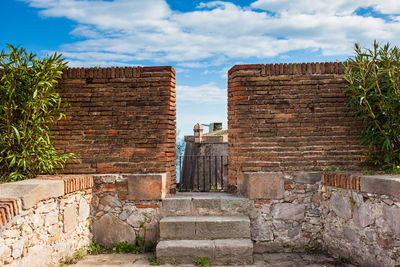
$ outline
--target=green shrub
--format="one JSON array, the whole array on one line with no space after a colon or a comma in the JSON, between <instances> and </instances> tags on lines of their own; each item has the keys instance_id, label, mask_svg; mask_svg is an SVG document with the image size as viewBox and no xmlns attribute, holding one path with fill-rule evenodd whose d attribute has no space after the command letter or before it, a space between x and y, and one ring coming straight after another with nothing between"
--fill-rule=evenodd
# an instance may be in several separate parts
<instances>
[{"instance_id":1,"label":"green shrub","mask_svg":"<svg viewBox=\"0 0 400 267\"><path fill-rule=\"evenodd\" d=\"M61 168L68 159L75 158L76 154L59 152L52 141L50 129L59 120L66 116L62 111L64 106L56 89L57 81L62 77L62 72L67 66L61 55L55 54L39 60L34 54L26 52L24 48L17 48L7 44L8 50L2 50L0 54L0 156L0 182L7 182L31 178L39 174L49 174L55 172L57 168Z\"/></svg>"},{"instance_id":2,"label":"green shrub","mask_svg":"<svg viewBox=\"0 0 400 267\"><path fill-rule=\"evenodd\" d=\"M400 83L399 79L400 69L400 51L398 47L390 47L389 43L382 47L375 41L372 49L362 49L357 43L355 46L356 55L344 62L345 75L344 76L349 85L346 91L350 97L349 105L355 109L355 116L363 122L363 128L361 132L361 143L366 145L368 149L366 164L374 166L380 169L393 171L400 163Z\"/></svg>"}]
</instances>

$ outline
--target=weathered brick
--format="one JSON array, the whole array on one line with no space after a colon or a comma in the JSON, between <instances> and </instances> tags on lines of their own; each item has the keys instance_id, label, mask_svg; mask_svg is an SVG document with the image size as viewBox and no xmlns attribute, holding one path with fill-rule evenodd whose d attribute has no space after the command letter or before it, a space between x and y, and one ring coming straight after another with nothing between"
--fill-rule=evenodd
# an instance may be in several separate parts
<instances>
[{"instance_id":1,"label":"weathered brick","mask_svg":"<svg viewBox=\"0 0 400 267\"><path fill-rule=\"evenodd\" d=\"M59 85L61 97L71 105L66 111L68 119L60 121L53 131L56 144L60 149L74 152L80 155L79 162L69 162L60 173L117 173L172 172L171 179L175 181L175 170L169 167L175 165L174 147L175 143L176 96L175 85L175 72L173 68L168 66L156 67L90 68L67 69L63 74L63 79ZM152 168L142 167L147 164Z\"/></svg>"},{"instance_id":2,"label":"weathered brick","mask_svg":"<svg viewBox=\"0 0 400 267\"><path fill-rule=\"evenodd\" d=\"M341 63L334 62L330 63L307 63L252 65L237 65L228 71L228 113L229 145L228 154L229 162L228 179L231 184L242 184L243 172L278 172L291 173L295 171L306 171L321 172L326 166L337 166L342 170L351 171L360 169L360 164L364 158L365 147L360 147L358 133L361 128L361 124L353 119L352 110L347 106L348 98L343 92L347 85L342 77L343 69ZM356 179L352 179L349 188L360 189Z\"/></svg>"}]
</instances>

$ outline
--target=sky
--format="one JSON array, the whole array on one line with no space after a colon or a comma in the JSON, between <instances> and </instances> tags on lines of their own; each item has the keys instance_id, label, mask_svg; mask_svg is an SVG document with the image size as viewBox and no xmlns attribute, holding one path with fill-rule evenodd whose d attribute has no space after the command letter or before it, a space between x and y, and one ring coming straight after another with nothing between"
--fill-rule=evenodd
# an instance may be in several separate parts
<instances>
[{"instance_id":1,"label":"sky","mask_svg":"<svg viewBox=\"0 0 400 267\"><path fill-rule=\"evenodd\" d=\"M41 57L54 52L62 53L72 67L143 66L155 66L170 65L176 69L177 111L177 126L181 136L192 134L194 123L223 122L225 129L227 121L227 71L236 64L342 61L354 54L354 42L370 48L374 40L400 46L400 0L254 0L216 1L156 0L1 0L2 14L0 18L1 31L0 38L1 50L8 43L21 46Z\"/></svg>"}]
</instances>

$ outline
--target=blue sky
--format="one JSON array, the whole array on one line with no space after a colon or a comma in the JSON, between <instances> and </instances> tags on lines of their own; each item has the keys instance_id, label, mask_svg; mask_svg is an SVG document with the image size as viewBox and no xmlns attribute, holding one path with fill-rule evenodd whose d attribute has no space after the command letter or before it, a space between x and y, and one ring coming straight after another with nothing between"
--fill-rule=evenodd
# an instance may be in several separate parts
<instances>
[{"instance_id":1,"label":"blue sky","mask_svg":"<svg viewBox=\"0 0 400 267\"><path fill-rule=\"evenodd\" d=\"M2 7L0 44L3 49L6 42L24 47L40 56L56 51L62 53L69 61L70 66L119 66L140 65L144 66L167 65L173 66L177 72L177 126L182 136L191 134L194 123L208 123L221 120L226 128L227 105L226 101L227 71L236 64L296 62L341 61L352 55L355 41L369 48L374 39L400 46L400 0L296 0L192 1L176 0L2 0Z\"/></svg>"}]
</instances>

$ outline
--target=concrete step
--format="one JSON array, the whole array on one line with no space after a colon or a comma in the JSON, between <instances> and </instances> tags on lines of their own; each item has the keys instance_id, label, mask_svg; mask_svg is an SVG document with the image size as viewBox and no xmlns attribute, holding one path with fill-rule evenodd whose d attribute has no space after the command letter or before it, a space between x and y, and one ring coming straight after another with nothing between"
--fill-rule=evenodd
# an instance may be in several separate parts
<instances>
[{"instance_id":1,"label":"concrete step","mask_svg":"<svg viewBox=\"0 0 400 267\"><path fill-rule=\"evenodd\" d=\"M168 240L191 239L195 240L202 239L221 239L230 238L235 239L246 238L250 238L250 219L246 216L176 216L172 217L164 217L160 222L160 236L161 240Z\"/></svg>"},{"instance_id":2,"label":"concrete step","mask_svg":"<svg viewBox=\"0 0 400 267\"><path fill-rule=\"evenodd\" d=\"M236 196L225 193L177 193L177 194L166 198L163 200L162 209L162 216L205 216L209 215L222 216L233 216L248 215L249 205L249 200L246 198Z\"/></svg>"},{"instance_id":3,"label":"concrete step","mask_svg":"<svg viewBox=\"0 0 400 267\"><path fill-rule=\"evenodd\" d=\"M253 242L249 239L220 239L216 240L167 240L159 242L156 249L156 256L161 262L166 264L170 263L185 264L193 263L202 258L207 258L210 264L219 264L223 265L238 264L251 264L253 261Z\"/></svg>"}]
</instances>

